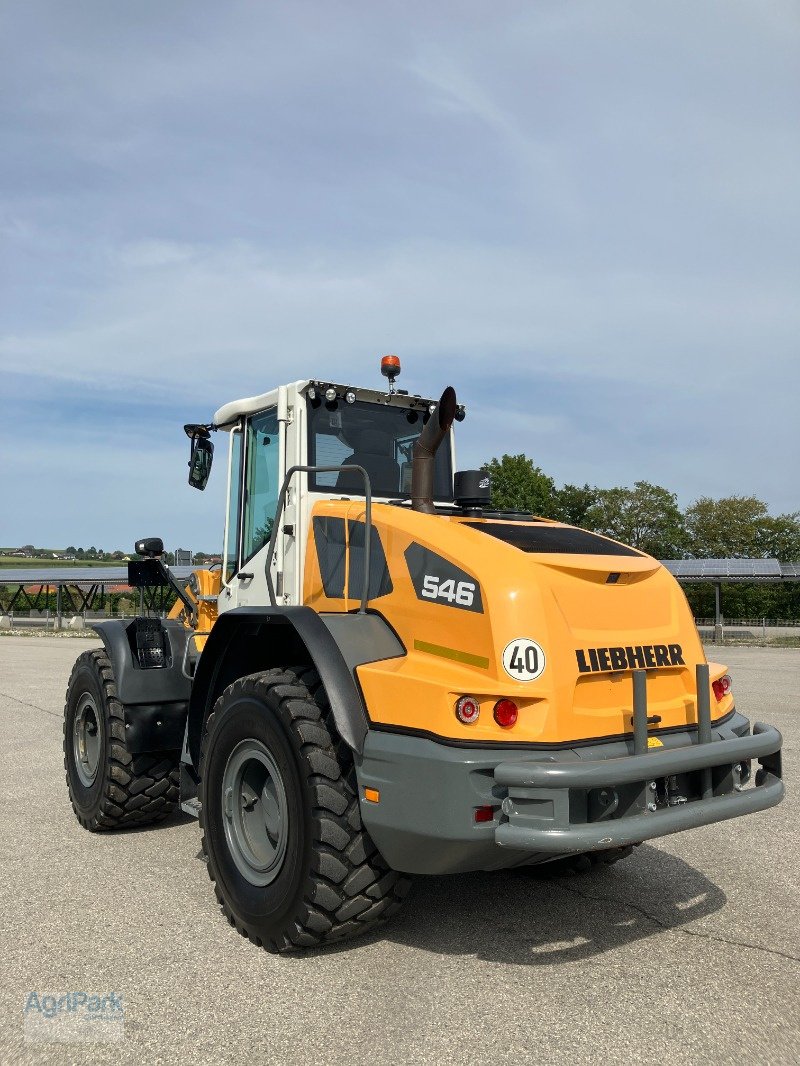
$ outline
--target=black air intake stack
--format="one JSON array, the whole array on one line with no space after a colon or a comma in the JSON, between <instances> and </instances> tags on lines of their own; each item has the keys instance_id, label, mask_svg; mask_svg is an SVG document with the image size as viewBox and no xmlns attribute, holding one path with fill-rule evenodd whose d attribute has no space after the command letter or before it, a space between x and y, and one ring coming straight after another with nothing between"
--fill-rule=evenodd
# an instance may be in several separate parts
<instances>
[{"instance_id":1,"label":"black air intake stack","mask_svg":"<svg viewBox=\"0 0 800 1066\"><path fill-rule=\"evenodd\" d=\"M434 515L433 494L434 482L435 454L451 427L457 410L457 400L455 390L449 385L445 390L415 444L412 459L412 510Z\"/></svg>"}]
</instances>

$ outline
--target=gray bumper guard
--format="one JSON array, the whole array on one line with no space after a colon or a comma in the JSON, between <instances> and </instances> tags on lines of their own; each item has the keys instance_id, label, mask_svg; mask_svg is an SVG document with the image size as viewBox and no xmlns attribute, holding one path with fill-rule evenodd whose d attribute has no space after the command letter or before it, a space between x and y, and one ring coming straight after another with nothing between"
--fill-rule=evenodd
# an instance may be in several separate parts
<instances>
[{"instance_id":1,"label":"gray bumper guard","mask_svg":"<svg viewBox=\"0 0 800 1066\"><path fill-rule=\"evenodd\" d=\"M648 749L646 671L633 670L633 712L634 754L618 758L565 761L508 761L495 767L495 782L507 793L502 804L501 824L495 830L496 844L524 851L558 854L591 851L618 847L766 809L779 803L784 794L781 766L781 734L774 727L756 722L751 736L712 740L708 665L697 666L698 723L697 743L671 748ZM753 787L743 788L741 766L756 758L760 763ZM698 774L693 788L686 787L690 774Z\"/></svg>"}]
</instances>

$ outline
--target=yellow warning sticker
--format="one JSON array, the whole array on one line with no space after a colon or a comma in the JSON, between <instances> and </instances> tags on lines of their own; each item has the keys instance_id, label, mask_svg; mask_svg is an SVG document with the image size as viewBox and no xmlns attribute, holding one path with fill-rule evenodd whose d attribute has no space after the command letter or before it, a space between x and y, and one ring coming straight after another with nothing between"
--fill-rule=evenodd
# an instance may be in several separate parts
<instances>
[{"instance_id":1,"label":"yellow warning sticker","mask_svg":"<svg viewBox=\"0 0 800 1066\"><path fill-rule=\"evenodd\" d=\"M648 741L647 744L648 748L658 748L663 747L663 742L659 738L655 737L648 737Z\"/></svg>"}]
</instances>

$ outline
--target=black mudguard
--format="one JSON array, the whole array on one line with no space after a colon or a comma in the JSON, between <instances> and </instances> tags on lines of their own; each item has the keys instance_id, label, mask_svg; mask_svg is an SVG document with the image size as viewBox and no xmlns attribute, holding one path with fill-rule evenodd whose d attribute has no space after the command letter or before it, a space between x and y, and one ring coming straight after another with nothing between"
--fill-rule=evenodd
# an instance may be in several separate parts
<instances>
[{"instance_id":1,"label":"black mudguard","mask_svg":"<svg viewBox=\"0 0 800 1066\"><path fill-rule=\"evenodd\" d=\"M311 662L322 679L339 735L357 754L362 752L369 724L368 713L354 673L355 667L362 664L405 655L405 649L387 622L378 613L321 615L308 607L236 608L219 616L205 645L195 673L190 702L187 735L188 747L194 767L198 767L203 726L217 698L226 687L241 676L276 667L289 667Z\"/></svg>"},{"instance_id":2,"label":"black mudguard","mask_svg":"<svg viewBox=\"0 0 800 1066\"><path fill-rule=\"evenodd\" d=\"M161 623L170 650L165 667L155 669L142 669L135 653L135 620L111 619L91 625L102 639L113 669L118 698L124 709L127 748L131 753L176 750L182 747L192 682L182 673L182 663L189 632L178 620L166 620Z\"/></svg>"}]
</instances>

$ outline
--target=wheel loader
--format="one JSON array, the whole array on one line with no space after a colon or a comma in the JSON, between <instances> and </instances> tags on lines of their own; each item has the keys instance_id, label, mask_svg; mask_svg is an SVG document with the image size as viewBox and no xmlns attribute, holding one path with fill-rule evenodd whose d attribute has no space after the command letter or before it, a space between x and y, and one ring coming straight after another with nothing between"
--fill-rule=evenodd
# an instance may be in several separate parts
<instances>
[{"instance_id":1,"label":"wheel loader","mask_svg":"<svg viewBox=\"0 0 800 1066\"><path fill-rule=\"evenodd\" d=\"M66 779L75 816L90 832L150 824L181 810L199 818L208 870L228 922L256 944L276 953L315 947L361 934L398 911L413 877L546 864L554 868L616 862L644 841L772 807L783 797L780 733L739 713L725 666L707 661L684 595L671 575L655 558L603 536L531 514L493 510L486 471L455 471L454 426L466 416L451 387L436 401L397 389L398 358L381 361L386 382L379 390L306 379L222 406L209 424L190 425L189 483L202 490L210 477L214 433L227 435L227 515L221 568L196 570L185 587L163 564L159 538L138 540L128 579L133 586L173 585L178 598L170 617L96 622L103 646L78 657L67 690L64 729Z\"/></svg>"}]
</instances>

